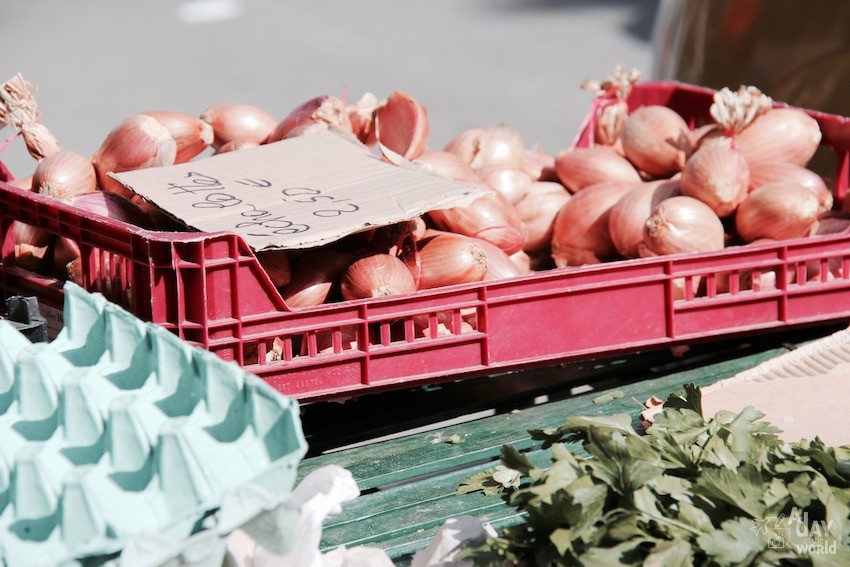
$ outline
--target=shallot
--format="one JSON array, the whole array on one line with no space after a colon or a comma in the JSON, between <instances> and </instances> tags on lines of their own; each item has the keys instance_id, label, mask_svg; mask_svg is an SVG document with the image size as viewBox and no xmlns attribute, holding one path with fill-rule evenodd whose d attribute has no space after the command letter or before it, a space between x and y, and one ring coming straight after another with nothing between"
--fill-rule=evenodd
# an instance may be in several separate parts
<instances>
[{"instance_id":1,"label":"shallot","mask_svg":"<svg viewBox=\"0 0 850 567\"><path fill-rule=\"evenodd\" d=\"M276 287L280 287L284 286L290 282L292 276L290 264L285 251L281 250L268 250L258 252L256 256L261 265L269 276L272 282Z\"/></svg>"},{"instance_id":2,"label":"shallot","mask_svg":"<svg viewBox=\"0 0 850 567\"><path fill-rule=\"evenodd\" d=\"M782 161L804 167L813 156L821 141L821 132L817 121L800 109L792 108L774 108L757 118L747 127L735 136L734 140L740 153L751 163L763 161Z\"/></svg>"},{"instance_id":3,"label":"shallot","mask_svg":"<svg viewBox=\"0 0 850 567\"><path fill-rule=\"evenodd\" d=\"M511 167L520 167L525 153L525 147L522 137L518 131L510 126L500 126L466 130L459 134L448 143L444 149L459 156L462 160L470 165L475 169L496 165Z\"/></svg>"},{"instance_id":4,"label":"shallot","mask_svg":"<svg viewBox=\"0 0 850 567\"><path fill-rule=\"evenodd\" d=\"M430 211L427 216L441 229L464 235L482 239L492 243L507 253L512 254L522 249L526 235L526 229L512 205L499 193L494 191L475 199L469 206L450 209Z\"/></svg>"},{"instance_id":5,"label":"shallot","mask_svg":"<svg viewBox=\"0 0 850 567\"><path fill-rule=\"evenodd\" d=\"M97 187L96 173L89 159L75 152L65 150L61 150L43 159L37 166L32 178L32 188L42 194L60 200L64 200L74 196L95 191Z\"/></svg>"},{"instance_id":6,"label":"shallot","mask_svg":"<svg viewBox=\"0 0 850 567\"><path fill-rule=\"evenodd\" d=\"M581 84L582 88L591 92L602 102L596 111L595 122L594 141L600 144L612 146L619 141L620 132L628 117L628 106L626 101L640 76L639 70L633 69L627 74L623 65L618 65L613 76L602 82L589 80Z\"/></svg>"},{"instance_id":7,"label":"shallot","mask_svg":"<svg viewBox=\"0 0 850 567\"><path fill-rule=\"evenodd\" d=\"M652 213L662 201L680 194L679 181L672 181L662 180L651 182L642 183L628 190L611 209L609 220L609 231L612 242L619 253L626 258L636 258L640 256L640 246L643 241L644 226Z\"/></svg>"},{"instance_id":8,"label":"shallot","mask_svg":"<svg viewBox=\"0 0 850 567\"><path fill-rule=\"evenodd\" d=\"M686 152L689 148L690 132L687 124L681 116L665 106L651 105L639 108L629 115L620 133L620 138L626 157L639 169L653 176L667 177L681 170L684 165Z\"/></svg>"},{"instance_id":9,"label":"shallot","mask_svg":"<svg viewBox=\"0 0 850 567\"><path fill-rule=\"evenodd\" d=\"M133 195L132 191L114 179L110 178L108 173L117 173L144 168L173 165L176 157L177 145L169 130L152 117L144 114L138 114L123 121L110 132L103 143L91 159L95 168L99 185L103 190L129 198Z\"/></svg>"},{"instance_id":10,"label":"shallot","mask_svg":"<svg viewBox=\"0 0 850 567\"><path fill-rule=\"evenodd\" d=\"M557 181L558 177L555 168L555 157L547 153L540 146L537 145L525 151L519 168L529 177L534 181Z\"/></svg>"},{"instance_id":11,"label":"shallot","mask_svg":"<svg viewBox=\"0 0 850 567\"><path fill-rule=\"evenodd\" d=\"M791 182L805 187L814 193L818 199L820 204L819 211L824 213L832 209L833 203L833 195L822 178L811 170L791 163L781 162L762 161L749 164L751 188L756 188L773 183L784 182Z\"/></svg>"},{"instance_id":12,"label":"shallot","mask_svg":"<svg viewBox=\"0 0 850 567\"><path fill-rule=\"evenodd\" d=\"M264 143L275 128L278 122L272 115L262 108L248 104L221 103L209 107L201 113L200 118L211 126L214 134L213 147L218 150L223 146L231 143L252 142L257 145Z\"/></svg>"},{"instance_id":13,"label":"shallot","mask_svg":"<svg viewBox=\"0 0 850 567\"><path fill-rule=\"evenodd\" d=\"M571 197L569 192L559 183L549 182L536 182L531 184L525 197L515 204L515 208L520 219L527 227L527 236L523 248L526 252L546 249L550 244L553 230L552 225L555 217Z\"/></svg>"},{"instance_id":14,"label":"shallot","mask_svg":"<svg viewBox=\"0 0 850 567\"><path fill-rule=\"evenodd\" d=\"M811 159L820 143L822 135L817 121L799 108L774 108L772 99L766 96L757 88L750 86L741 86L736 93L727 88L721 89L714 94L710 113L724 135L729 137L733 145L745 158L750 164L762 161L781 161L803 166Z\"/></svg>"},{"instance_id":15,"label":"shallot","mask_svg":"<svg viewBox=\"0 0 850 567\"><path fill-rule=\"evenodd\" d=\"M56 138L45 125L40 122L40 110L34 96L36 89L34 84L24 80L21 75L17 74L0 86L0 128L7 126L13 127L17 132L21 133L30 155L39 161L61 150L60 146Z\"/></svg>"},{"instance_id":16,"label":"shallot","mask_svg":"<svg viewBox=\"0 0 850 567\"><path fill-rule=\"evenodd\" d=\"M154 118L170 132L176 143L176 152L174 164L185 163L198 155L211 145L214 139L213 129L209 123L193 116L182 113L170 111L146 111L145 114Z\"/></svg>"},{"instance_id":17,"label":"shallot","mask_svg":"<svg viewBox=\"0 0 850 567\"><path fill-rule=\"evenodd\" d=\"M484 184L497 191L507 198L514 205L526 196L532 183L531 179L519 169L497 165L495 166L488 166L477 171L479 177Z\"/></svg>"},{"instance_id":18,"label":"shallot","mask_svg":"<svg viewBox=\"0 0 850 567\"><path fill-rule=\"evenodd\" d=\"M486 241L478 239L474 239L476 243L480 245L486 256L486 265L487 269L483 280L498 280L520 276L530 271L527 260L528 256L522 251L518 252L513 255L509 256L496 246Z\"/></svg>"},{"instance_id":19,"label":"shallot","mask_svg":"<svg viewBox=\"0 0 850 567\"><path fill-rule=\"evenodd\" d=\"M615 182L602 182L590 186L575 194L563 207L554 219L551 245L552 257L557 267L562 267L598 263L616 258L617 253L609 233L609 224L610 210L617 202L634 184Z\"/></svg>"},{"instance_id":20,"label":"shallot","mask_svg":"<svg viewBox=\"0 0 850 567\"><path fill-rule=\"evenodd\" d=\"M412 292L416 290L416 284L412 275L405 264L397 257L387 254L373 254L354 261L346 270L341 281L341 292L345 299L375 298Z\"/></svg>"},{"instance_id":21,"label":"shallot","mask_svg":"<svg viewBox=\"0 0 850 567\"><path fill-rule=\"evenodd\" d=\"M646 250L641 249L642 256L705 252L723 249L725 245L725 238L723 225L720 219L708 205L694 198L686 196L675 196L662 201L656 208L645 224L643 244Z\"/></svg>"},{"instance_id":22,"label":"shallot","mask_svg":"<svg viewBox=\"0 0 850 567\"><path fill-rule=\"evenodd\" d=\"M278 124L267 138L267 143L283 140L292 129L314 123L320 123L324 125L335 125L351 131L351 124L344 106L340 99L331 95L324 95L312 99L298 106Z\"/></svg>"},{"instance_id":23,"label":"shallot","mask_svg":"<svg viewBox=\"0 0 850 567\"><path fill-rule=\"evenodd\" d=\"M421 264L421 277L419 283L419 289L428 289L449 285L481 281L488 272L488 256L482 244L477 241L458 234L440 234L435 236L427 237L419 243L419 256Z\"/></svg>"},{"instance_id":24,"label":"shallot","mask_svg":"<svg viewBox=\"0 0 850 567\"><path fill-rule=\"evenodd\" d=\"M778 240L792 239L812 235L817 230L820 205L816 196L804 186L792 183L776 183L763 186L751 192L738 208L735 220L736 229L743 240L749 242L763 238Z\"/></svg>"},{"instance_id":25,"label":"shallot","mask_svg":"<svg viewBox=\"0 0 850 567\"><path fill-rule=\"evenodd\" d=\"M600 182L609 181L631 183L637 183L642 182L640 176L632 164L609 147L605 146L596 146L588 148L574 148L563 151L556 158L555 165L558 177L562 184L573 193Z\"/></svg>"},{"instance_id":26,"label":"shallot","mask_svg":"<svg viewBox=\"0 0 850 567\"><path fill-rule=\"evenodd\" d=\"M719 146L702 148L689 158L682 173L681 180L681 194L698 199L710 206L718 216L724 217L733 213L738 205L747 197L750 181L750 170L747 162L739 151Z\"/></svg>"}]
</instances>

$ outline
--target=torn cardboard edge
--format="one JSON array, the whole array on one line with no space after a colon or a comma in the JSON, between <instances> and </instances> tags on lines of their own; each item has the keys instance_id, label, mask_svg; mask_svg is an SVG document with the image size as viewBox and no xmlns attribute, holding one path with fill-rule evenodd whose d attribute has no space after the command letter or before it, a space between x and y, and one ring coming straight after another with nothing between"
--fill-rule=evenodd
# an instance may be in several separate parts
<instances>
[{"instance_id":1,"label":"torn cardboard edge","mask_svg":"<svg viewBox=\"0 0 850 567\"><path fill-rule=\"evenodd\" d=\"M764 362L754 367L701 389L703 414L706 419L713 417L719 411L739 412L749 405L766 415L762 419L781 430L780 439L791 442L818 437L830 446L850 445L850 413L845 409L850 396L850 329L845 329ZM659 412L661 407L652 407L650 414Z\"/></svg>"},{"instance_id":2,"label":"torn cardboard edge","mask_svg":"<svg viewBox=\"0 0 850 567\"><path fill-rule=\"evenodd\" d=\"M486 193L486 189L446 179L410 162L394 165L381 160L364 145L333 132L322 132L235 152L231 152L167 167L151 168L109 175L187 226L203 232L234 232L255 250L309 248L329 243L351 234L408 220L432 210L466 206Z\"/></svg>"},{"instance_id":3,"label":"torn cardboard edge","mask_svg":"<svg viewBox=\"0 0 850 567\"><path fill-rule=\"evenodd\" d=\"M761 382L779 379L807 377L823 374L834 370L842 366L846 366L850 377L850 327L802 346L794 350L764 362L753 368L742 372L730 378L719 381L702 389L703 393L719 390L735 384L747 382Z\"/></svg>"}]
</instances>

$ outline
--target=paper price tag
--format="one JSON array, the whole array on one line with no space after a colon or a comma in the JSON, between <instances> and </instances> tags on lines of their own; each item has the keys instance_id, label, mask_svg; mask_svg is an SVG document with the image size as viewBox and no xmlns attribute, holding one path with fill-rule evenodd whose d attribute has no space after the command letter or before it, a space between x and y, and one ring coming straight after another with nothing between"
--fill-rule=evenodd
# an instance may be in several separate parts
<instances>
[{"instance_id":1,"label":"paper price tag","mask_svg":"<svg viewBox=\"0 0 850 567\"><path fill-rule=\"evenodd\" d=\"M193 228L206 232L228 231L237 233L255 250L274 248L293 249L317 246L366 229L400 222L432 210L466 205L485 192L481 188L441 178L409 164L401 167L383 162L364 146L329 132L306 136L163 168L152 168L114 174L114 178L146 199Z\"/></svg>"}]
</instances>

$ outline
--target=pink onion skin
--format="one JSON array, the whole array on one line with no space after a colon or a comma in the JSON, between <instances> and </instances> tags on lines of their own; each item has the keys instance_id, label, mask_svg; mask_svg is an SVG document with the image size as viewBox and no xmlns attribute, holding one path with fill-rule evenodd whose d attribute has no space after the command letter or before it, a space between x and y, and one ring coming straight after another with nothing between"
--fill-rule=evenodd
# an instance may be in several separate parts
<instances>
[{"instance_id":1,"label":"pink onion skin","mask_svg":"<svg viewBox=\"0 0 850 567\"><path fill-rule=\"evenodd\" d=\"M747 162L743 155L735 150L719 146L701 148L689 158L681 175L681 194L699 199L710 206L719 217L730 216L747 195L750 182L750 170Z\"/></svg>"},{"instance_id":2,"label":"pink onion skin","mask_svg":"<svg viewBox=\"0 0 850 567\"><path fill-rule=\"evenodd\" d=\"M527 252L543 250L549 247L553 231L553 222L557 214L570 199L571 195L561 184L552 182L535 182L530 187L526 196L514 205L519 217L526 226L528 232L523 250Z\"/></svg>"},{"instance_id":3,"label":"pink onion skin","mask_svg":"<svg viewBox=\"0 0 850 567\"><path fill-rule=\"evenodd\" d=\"M482 182L491 188L499 192L509 200L514 205L526 196L532 183L531 179L519 169L501 166L489 166L478 170L478 175Z\"/></svg>"},{"instance_id":4,"label":"pink onion skin","mask_svg":"<svg viewBox=\"0 0 850 567\"><path fill-rule=\"evenodd\" d=\"M822 178L811 170L787 162L755 162L750 164L750 183L751 189L774 183L785 182L791 182L804 186L815 194L820 204L819 210L822 214L831 210L834 202L833 195Z\"/></svg>"},{"instance_id":5,"label":"pink onion skin","mask_svg":"<svg viewBox=\"0 0 850 567\"><path fill-rule=\"evenodd\" d=\"M477 199L469 206L428 212L428 216L439 229L485 240L499 247L509 255L521 250L526 238L526 229L512 205L500 193L491 190L491 192Z\"/></svg>"},{"instance_id":6,"label":"pink onion skin","mask_svg":"<svg viewBox=\"0 0 850 567\"><path fill-rule=\"evenodd\" d=\"M214 155L217 155L237 151L252 149L262 145L254 141L246 140L241 141L234 141L228 142L222 145L216 150Z\"/></svg>"},{"instance_id":7,"label":"pink onion skin","mask_svg":"<svg viewBox=\"0 0 850 567\"><path fill-rule=\"evenodd\" d=\"M407 159L412 160L420 156L425 149L429 133L429 123L426 110L417 100L410 95L396 90L387 99L384 104L379 105L374 115L374 126L377 141L381 147L385 147Z\"/></svg>"},{"instance_id":8,"label":"pink onion skin","mask_svg":"<svg viewBox=\"0 0 850 567\"><path fill-rule=\"evenodd\" d=\"M790 163L803 167L808 163L819 146L822 136L818 123L801 109L791 108L774 108L757 118L748 126L734 136L734 142L741 153L749 163L765 161L778 161Z\"/></svg>"},{"instance_id":9,"label":"pink onion skin","mask_svg":"<svg viewBox=\"0 0 850 567\"><path fill-rule=\"evenodd\" d=\"M805 187L792 183L775 183L760 187L749 194L739 207L735 219L737 232L744 241L751 242L758 239L767 238L775 240L784 240L809 236L817 232L820 205L816 196Z\"/></svg>"},{"instance_id":10,"label":"pink onion skin","mask_svg":"<svg viewBox=\"0 0 850 567\"><path fill-rule=\"evenodd\" d=\"M156 119L170 132L177 146L174 164L186 163L198 155L211 145L214 139L214 133L211 125L199 118L183 113L168 111L150 111L143 113Z\"/></svg>"},{"instance_id":11,"label":"pink onion skin","mask_svg":"<svg viewBox=\"0 0 850 567\"><path fill-rule=\"evenodd\" d=\"M22 268L39 273L44 266L49 252L50 246L55 241L55 236L51 233L31 225L19 221L15 221L12 228L13 232L14 244L15 263Z\"/></svg>"},{"instance_id":12,"label":"pink onion skin","mask_svg":"<svg viewBox=\"0 0 850 567\"><path fill-rule=\"evenodd\" d=\"M452 153L443 151L431 151L426 149L414 162L425 165L431 171L436 174L446 178L466 182L477 180L477 174L474 169L456 155Z\"/></svg>"},{"instance_id":13,"label":"pink onion skin","mask_svg":"<svg viewBox=\"0 0 850 567\"><path fill-rule=\"evenodd\" d=\"M527 274L532 272L531 264L532 260L529 254L522 250L509 256L510 259L521 275Z\"/></svg>"},{"instance_id":14,"label":"pink onion skin","mask_svg":"<svg viewBox=\"0 0 850 567\"><path fill-rule=\"evenodd\" d=\"M555 159L553 155L548 154L540 147L536 145L532 148L525 151L521 164L520 169L534 181L551 181L558 182L558 177L555 168Z\"/></svg>"},{"instance_id":15,"label":"pink onion skin","mask_svg":"<svg viewBox=\"0 0 850 567\"><path fill-rule=\"evenodd\" d=\"M684 165L686 152L690 145L691 133L685 120L674 111L664 106L652 105L639 108L630 114L619 135L626 157L639 169L653 176L667 177L681 170Z\"/></svg>"},{"instance_id":16,"label":"pink onion skin","mask_svg":"<svg viewBox=\"0 0 850 567\"><path fill-rule=\"evenodd\" d=\"M375 111L376 111L379 103L374 94L367 92L355 103L347 106L346 109L352 129L352 132L362 144L372 147L377 141L374 126Z\"/></svg>"},{"instance_id":17,"label":"pink onion skin","mask_svg":"<svg viewBox=\"0 0 850 567\"><path fill-rule=\"evenodd\" d=\"M613 243L619 254L626 258L640 258L640 246L643 241L644 224L658 205L664 200L680 194L679 182L675 181L659 180L661 181L646 182L629 189L611 209L609 221L609 232Z\"/></svg>"},{"instance_id":18,"label":"pink onion skin","mask_svg":"<svg viewBox=\"0 0 850 567\"><path fill-rule=\"evenodd\" d=\"M607 181L631 183L641 183L641 178L634 166L608 146L596 146L588 148L573 148L563 151L556 157L555 166L559 180L569 190L574 193L594 184Z\"/></svg>"},{"instance_id":19,"label":"pink onion skin","mask_svg":"<svg viewBox=\"0 0 850 567\"><path fill-rule=\"evenodd\" d=\"M725 235L723 225L720 219L708 205L694 198L685 196L675 196L662 201L656 208L645 224L643 241L640 252L642 256L705 252L723 249L725 245Z\"/></svg>"},{"instance_id":20,"label":"pink onion skin","mask_svg":"<svg viewBox=\"0 0 850 567\"><path fill-rule=\"evenodd\" d=\"M597 143L608 146L612 146L620 141L620 133L628 117L629 111L627 102L624 100L618 100L617 102L600 107L597 111L595 131L595 139Z\"/></svg>"},{"instance_id":21,"label":"pink onion skin","mask_svg":"<svg viewBox=\"0 0 850 567\"><path fill-rule=\"evenodd\" d=\"M323 95L309 100L292 110L275 128L267 138L266 143L272 143L284 139L291 130L317 122L323 122L340 126L346 130L351 131L351 124L345 106L337 97L330 95Z\"/></svg>"},{"instance_id":22,"label":"pink onion skin","mask_svg":"<svg viewBox=\"0 0 850 567\"><path fill-rule=\"evenodd\" d=\"M557 267L561 267L598 263L616 258L617 252L610 237L608 225L611 207L634 185L630 183L612 182L603 182L586 187L574 195L563 207L554 220L551 246L553 259Z\"/></svg>"},{"instance_id":23,"label":"pink onion skin","mask_svg":"<svg viewBox=\"0 0 850 567\"><path fill-rule=\"evenodd\" d=\"M462 161L468 165L472 162L478 151L478 141L483 131L482 127L465 130L456 135L453 139L448 142L443 151L450 153L456 156Z\"/></svg>"}]
</instances>

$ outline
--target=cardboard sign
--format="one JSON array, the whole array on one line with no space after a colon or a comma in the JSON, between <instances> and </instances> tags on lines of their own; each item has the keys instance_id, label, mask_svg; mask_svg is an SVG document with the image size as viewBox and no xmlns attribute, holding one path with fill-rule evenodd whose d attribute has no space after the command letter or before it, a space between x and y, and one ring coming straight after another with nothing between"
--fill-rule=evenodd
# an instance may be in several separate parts
<instances>
[{"instance_id":1,"label":"cardboard sign","mask_svg":"<svg viewBox=\"0 0 850 567\"><path fill-rule=\"evenodd\" d=\"M382 161L361 144L329 132L299 137L250 149L233 152L168 167L144 169L109 175L192 228L206 232L227 231L237 233L255 250L307 248L331 242L349 234L410 219L431 210L465 206L485 192L480 188L442 178L410 164L397 166Z\"/></svg>"}]
</instances>

